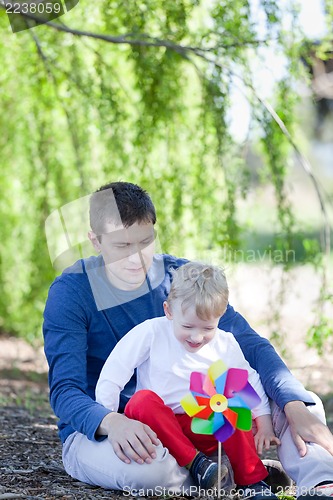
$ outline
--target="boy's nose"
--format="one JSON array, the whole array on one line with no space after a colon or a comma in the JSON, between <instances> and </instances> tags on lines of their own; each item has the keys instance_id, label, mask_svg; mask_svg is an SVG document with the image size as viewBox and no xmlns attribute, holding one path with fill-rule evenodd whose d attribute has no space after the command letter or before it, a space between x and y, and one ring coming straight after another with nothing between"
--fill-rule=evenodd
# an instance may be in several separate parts
<instances>
[{"instance_id":1,"label":"boy's nose","mask_svg":"<svg viewBox=\"0 0 333 500\"><path fill-rule=\"evenodd\" d=\"M193 342L197 342L198 343L202 341L203 339L203 334L200 332L193 332L191 335L191 339Z\"/></svg>"}]
</instances>

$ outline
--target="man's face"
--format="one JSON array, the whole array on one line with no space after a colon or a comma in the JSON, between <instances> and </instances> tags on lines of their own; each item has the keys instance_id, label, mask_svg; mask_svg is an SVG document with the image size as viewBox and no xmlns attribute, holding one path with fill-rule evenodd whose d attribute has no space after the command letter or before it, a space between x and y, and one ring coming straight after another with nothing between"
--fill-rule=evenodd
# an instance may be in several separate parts
<instances>
[{"instance_id":1,"label":"man's face","mask_svg":"<svg viewBox=\"0 0 333 500\"><path fill-rule=\"evenodd\" d=\"M105 232L101 237L101 242L98 241L96 235L92 232L89 233L89 237L93 244L94 248L102 254L105 264L106 273L109 280L115 287L124 290L130 290L138 288L144 281L147 273L152 263L155 250L155 240L154 225L151 223L135 223L126 229L123 225L116 225L108 222L105 226Z\"/></svg>"}]
</instances>

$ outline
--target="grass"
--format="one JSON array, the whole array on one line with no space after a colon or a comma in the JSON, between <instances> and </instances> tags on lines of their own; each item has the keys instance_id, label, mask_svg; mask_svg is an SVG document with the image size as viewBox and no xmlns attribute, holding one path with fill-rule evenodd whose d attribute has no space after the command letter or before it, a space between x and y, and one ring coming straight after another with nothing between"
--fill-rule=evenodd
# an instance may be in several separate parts
<instances>
[{"instance_id":1,"label":"grass","mask_svg":"<svg viewBox=\"0 0 333 500\"><path fill-rule=\"evenodd\" d=\"M9 406L24 407L30 414L34 414L38 413L44 416L48 416L51 411L48 398L47 375L31 371L29 372L20 370L16 367L0 371L0 407Z\"/></svg>"}]
</instances>

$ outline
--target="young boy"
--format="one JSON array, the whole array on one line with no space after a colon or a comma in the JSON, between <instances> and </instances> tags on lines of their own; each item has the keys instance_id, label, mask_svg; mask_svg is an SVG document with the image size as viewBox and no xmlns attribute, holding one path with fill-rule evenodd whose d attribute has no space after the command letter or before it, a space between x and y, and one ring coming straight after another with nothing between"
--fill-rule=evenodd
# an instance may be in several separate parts
<instances>
[{"instance_id":1,"label":"young boy","mask_svg":"<svg viewBox=\"0 0 333 500\"><path fill-rule=\"evenodd\" d=\"M179 401L189 390L190 375L193 370L205 373L213 362L222 359L228 366L246 369L249 375L249 381L261 398L261 402L252 412L258 430L254 438L252 432L237 431L222 444L232 466L237 486L245 490L246 497L257 498L266 497L275 498L264 481L267 471L258 456L264 448L268 449L271 443L281 444L273 431L268 400L260 381L259 375L250 367L233 335L218 329L218 324L227 307L228 301L228 287L224 273L220 268L192 261L174 271L170 292L164 304L165 316L148 320L136 326L120 340L108 358L101 372L96 388L96 401L113 411L118 411L120 393L137 367L137 390L125 407L125 416L148 425L176 459L179 465L187 467L198 486L206 490L217 486L217 464L208 457L217 450L217 441L213 435L194 434L191 430L191 418L184 413Z\"/></svg>"}]
</instances>

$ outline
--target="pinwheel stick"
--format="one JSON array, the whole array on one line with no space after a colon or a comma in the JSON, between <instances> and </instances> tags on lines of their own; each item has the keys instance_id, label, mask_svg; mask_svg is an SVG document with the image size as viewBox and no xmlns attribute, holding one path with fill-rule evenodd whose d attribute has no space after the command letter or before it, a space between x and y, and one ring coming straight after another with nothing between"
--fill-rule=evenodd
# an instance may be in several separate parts
<instances>
[{"instance_id":1,"label":"pinwheel stick","mask_svg":"<svg viewBox=\"0 0 333 500\"><path fill-rule=\"evenodd\" d=\"M221 462L222 450L222 446L220 441L218 441L218 498L222 497L221 496Z\"/></svg>"}]
</instances>

